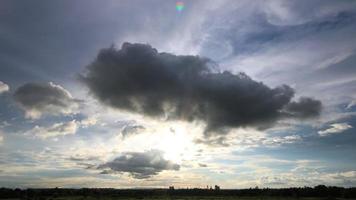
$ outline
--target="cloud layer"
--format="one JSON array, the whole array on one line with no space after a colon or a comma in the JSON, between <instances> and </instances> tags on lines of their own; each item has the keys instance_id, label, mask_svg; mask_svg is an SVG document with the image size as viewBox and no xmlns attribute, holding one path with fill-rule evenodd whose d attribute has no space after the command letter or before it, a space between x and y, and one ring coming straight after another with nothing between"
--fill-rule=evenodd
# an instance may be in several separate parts
<instances>
[{"instance_id":1,"label":"cloud layer","mask_svg":"<svg viewBox=\"0 0 356 200\"><path fill-rule=\"evenodd\" d=\"M141 179L148 178L154 175L156 175L160 172L166 170L179 170L180 166L179 165L165 159L164 159L162 151L154 150L143 152L127 152L116 158L112 161L106 163L99 166L98 169L107 169L107 168L115 172L127 172L131 174L134 178ZM105 170L104 173L110 173L109 171Z\"/></svg>"},{"instance_id":2,"label":"cloud layer","mask_svg":"<svg viewBox=\"0 0 356 200\"><path fill-rule=\"evenodd\" d=\"M20 87L15 91L14 96L15 100L24 111L27 118L38 118L45 114L57 115L62 114L69 114L74 112L78 107L79 100L73 98L71 94L65 89L61 86L51 82L47 83L28 83Z\"/></svg>"},{"instance_id":3,"label":"cloud layer","mask_svg":"<svg viewBox=\"0 0 356 200\"><path fill-rule=\"evenodd\" d=\"M294 90L285 84L275 88L270 88L261 82L254 81L244 73L234 74L227 71L219 72L214 69L215 65L211 60L195 56L178 56L167 53L160 53L149 45L124 43L119 51L113 47L101 50L94 62L87 67L87 72L80 79L88 86L90 90L101 102L112 107L127 110L133 112L155 117L192 121L196 120L205 122L208 130L216 130L222 128L253 126L260 128L268 127L281 117L292 117L301 118L317 116L321 109L321 102L310 98L304 97L298 102L291 101L294 95Z\"/></svg>"}]
</instances>

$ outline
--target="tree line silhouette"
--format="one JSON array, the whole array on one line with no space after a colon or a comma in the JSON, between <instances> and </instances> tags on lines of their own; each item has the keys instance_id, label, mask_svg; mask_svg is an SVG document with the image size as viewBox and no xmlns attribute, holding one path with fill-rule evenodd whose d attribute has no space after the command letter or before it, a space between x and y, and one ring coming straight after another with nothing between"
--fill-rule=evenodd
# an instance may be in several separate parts
<instances>
[{"instance_id":1,"label":"tree line silhouette","mask_svg":"<svg viewBox=\"0 0 356 200\"><path fill-rule=\"evenodd\" d=\"M276 197L309 197L342 198L356 198L356 188L347 188L331 186L319 185L315 187L284 188L278 189L265 188L235 189L203 189L199 188L187 189L175 189L171 187L168 189L124 189L102 188L83 188L79 189L59 188L37 189L20 189L0 188L0 198L7 199L11 198L26 199L35 199L40 200L51 199L55 199L59 197L65 197L76 196L102 198L109 197L113 198L118 197L134 197L138 198L142 197L159 196L240 196L242 197L249 196L253 197L258 196L263 197L267 196Z\"/></svg>"}]
</instances>

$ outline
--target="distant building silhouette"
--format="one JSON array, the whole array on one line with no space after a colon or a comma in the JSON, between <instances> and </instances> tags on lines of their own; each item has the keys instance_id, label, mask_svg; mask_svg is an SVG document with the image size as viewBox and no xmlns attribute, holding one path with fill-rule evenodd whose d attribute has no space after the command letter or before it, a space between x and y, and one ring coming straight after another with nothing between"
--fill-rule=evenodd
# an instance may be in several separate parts
<instances>
[{"instance_id":1,"label":"distant building silhouette","mask_svg":"<svg viewBox=\"0 0 356 200\"><path fill-rule=\"evenodd\" d=\"M174 186L169 186L169 190L174 190Z\"/></svg>"}]
</instances>

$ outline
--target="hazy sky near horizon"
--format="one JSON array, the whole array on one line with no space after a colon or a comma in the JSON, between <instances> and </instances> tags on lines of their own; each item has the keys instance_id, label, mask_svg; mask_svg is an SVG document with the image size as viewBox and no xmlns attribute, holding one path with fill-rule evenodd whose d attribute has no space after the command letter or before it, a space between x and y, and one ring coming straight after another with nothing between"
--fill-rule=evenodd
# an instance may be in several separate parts
<instances>
[{"instance_id":1,"label":"hazy sky near horizon","mask_svg":"<svg viewBox=\"0 0 356 200\"><path fill-rule=\"evenodd\" d=\"M46 1L0 0L0 187L167 187L171 185L178 187L204 187L217 184L224 188L311 186L322 184L350 187L356 185L356 41L356 1L344 0L272 0L268 1L220 0L185 0L183 10L176 9L176 1L166 0L66 0Z\"/></svg>"}]
</instances>

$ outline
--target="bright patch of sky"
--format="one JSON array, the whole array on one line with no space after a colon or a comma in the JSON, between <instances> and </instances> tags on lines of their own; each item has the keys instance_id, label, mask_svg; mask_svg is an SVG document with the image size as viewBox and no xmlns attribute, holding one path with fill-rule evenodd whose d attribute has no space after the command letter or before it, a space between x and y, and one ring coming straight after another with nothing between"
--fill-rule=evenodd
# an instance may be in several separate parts
<instances>
[{"instance_id":1,"label":"bright patch of sky","mask_svg":"<svg viewBox=\"0 0 356 200\"><path fill-rule=\"evenodd\" d=\"M356 2L347 0L285 1L186 0L179 3L170 0L134 1L130 0L116 1L81 0L75 1L36 1L3 0L0 9L0 187L165 187L172 185L179 187L204 187L217 184L224 188L311 186L322 184L344 186L356 186L356 137L354 129L356 125L356 36ZM83 83L80 76L88 72L87 66L95 61L100 50L114 45L119 51L125 42L148 44L159 52L165 52L174 55L197 55L211 59L212 74L219 74L226 70L234 74L244 72L252 83L263 82L267 88L262 91L270 92L278 86L285 84L294 90L294 97L284 105L294 104L277 116L263 128L252 125L225 127L209 134L206 128L210 121L200 117L190 120L182 114L179 119L171 120L167 117L152 117L148 112L137 112L137 107L126 109L119 103L105 102L97 91ZM304 112L295 118L284 115L297 115L294 109L316 105L313 101L301 103L298 97L306 97L320 101L323 105L319 117L307 117ZM166 63L173 64L182 57L171 57L160 54Z\"/></svg>"}]
</instances>

